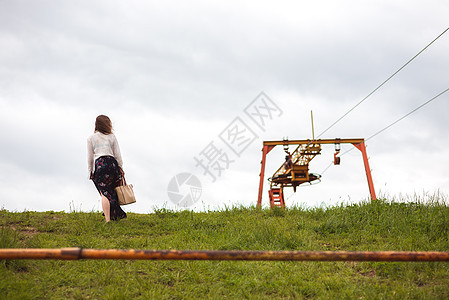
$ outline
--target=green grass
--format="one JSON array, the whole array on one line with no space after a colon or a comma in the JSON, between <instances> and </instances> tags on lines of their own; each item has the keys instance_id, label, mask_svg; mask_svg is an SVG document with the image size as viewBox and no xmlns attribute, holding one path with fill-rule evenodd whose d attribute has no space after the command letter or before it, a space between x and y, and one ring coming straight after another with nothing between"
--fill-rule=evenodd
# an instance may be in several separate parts
<instances>
[{"instance_id":1,"label":"green grass","mask_svg":"<svg viewBox=\"0 0 449 300\"><path fill-rule=\"evenodd\" d=\"M58 248L65 247L135 249L287 250L358 250L449 251L449 207L442 198L429 197L408 203L384 200L332 207L307 209L299 208L262 210L251 207L235 207L208 212L174 211L157 208L153 214L128 214L128 219L108 224L104 223L101 213L65 212L11 212L0 209L0 248ZM61 261L55 260L0 260L0 299L87 299L196 299L200 298L257 299L287 298L340 299L449 299L449 262L405 262L397 263L375 262L282 262L206 261L122 261L100 260Z\"/></svg>"}]
</instances>

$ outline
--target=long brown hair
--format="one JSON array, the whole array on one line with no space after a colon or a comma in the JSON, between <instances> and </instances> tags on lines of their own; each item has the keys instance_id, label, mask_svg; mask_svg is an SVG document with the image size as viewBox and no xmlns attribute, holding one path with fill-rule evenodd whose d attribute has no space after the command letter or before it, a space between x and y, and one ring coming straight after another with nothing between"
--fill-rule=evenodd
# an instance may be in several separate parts
<instances>
[{"instance_id":1,"label":"long brown hair","mask_svg":"<svg viewBox=\"0 0 449 300\"><path fill-rule=\"evenodd\" d=\"M95 130L107 135L112 133L112 123L109 117L105 115L100 115L96 118L95 125Z\"/></svg>"}]
</instances>

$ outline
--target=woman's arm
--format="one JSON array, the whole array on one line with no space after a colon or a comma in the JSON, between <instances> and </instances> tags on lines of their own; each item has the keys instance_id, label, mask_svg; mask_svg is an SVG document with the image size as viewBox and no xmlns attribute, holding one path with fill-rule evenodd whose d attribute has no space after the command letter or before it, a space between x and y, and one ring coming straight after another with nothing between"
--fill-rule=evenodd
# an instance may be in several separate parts
<instances>
[{"instance_id":1,"label":"woman's arm","mask_svg":"<svg viewBox=\"0 0 449 300\"><path fill-rule=\"evenodd\" d=\"M118 163L120 168L122 169L123 165L123 163L122 159L119 145L117 140L114 134L113 139L112 148L113 154L116 159Z\"/></svg>"},{"instance_id":2,"label":"woman's arm","mask_svg":"<svg viewBox=\"0 0 449 300\"><path fill-rule=\"evenodd\" d=\"M92 141L90 136L87 140L87 151L88 169L88 173L89 179L93 179L93 159L94 155Z\"/></svg>"}]
</instances>

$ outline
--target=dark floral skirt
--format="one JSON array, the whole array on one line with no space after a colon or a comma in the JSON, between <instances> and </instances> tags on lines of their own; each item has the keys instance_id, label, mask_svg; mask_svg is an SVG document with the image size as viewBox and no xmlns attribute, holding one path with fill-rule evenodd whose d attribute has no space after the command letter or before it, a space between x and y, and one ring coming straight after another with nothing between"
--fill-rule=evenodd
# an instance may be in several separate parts
<instances>
[{"instance_id":1,"label":"dark floral skirt","mask_svg":"<svg viewBox=\"0 0 449 300\"><path fill-rule=\"evenodd\" d=\"M109 200L110 206L110 220L119 220L127 217L126 213L123 211L118 203L118 198L116 193L115 188L121 184L122 178L121 172L118 164L115 158L111 156L103 156L95 160L95 170L93 178L94 183L99 193L103 195Z\"/></svg>"}]
</instances>

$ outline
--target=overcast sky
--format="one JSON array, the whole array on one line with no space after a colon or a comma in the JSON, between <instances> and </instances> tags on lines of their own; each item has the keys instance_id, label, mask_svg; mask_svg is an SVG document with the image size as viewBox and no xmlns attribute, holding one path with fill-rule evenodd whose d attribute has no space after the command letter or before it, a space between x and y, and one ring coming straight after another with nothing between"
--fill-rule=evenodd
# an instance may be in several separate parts
<instances>
[{"instance_id":1,"label":"overcast sky","mask_svg":"<svg viewBox=\"0 0 449 300\"><path fill-rule=\"evenodd\" d=\"M196 195L196 202L186 208L198 210L218 209L234 205L255 205L257 200L262 144L263 140L302 139L312 138L310 111L313 110L315 136L323 131L415 55L448 27L449 2L442 0L417 1L87 1L0 0L0 207L13 211L34 210L38 211L101 210L99 194L87 177L86 138L93 133L95 116L106 113L112 120L122 153L127 182L134 184L137 203L124 207L125 211L146 213L162 207L179 209L168 192L178 174L190 174L202 184ZM368 142L367 149L377 194L398 198L402 195L449 194L448 92ZM446 33L384 86L324 134L321 138L367 138L449 87L449 33ZM311 171L323 175L321 184L285 190L288 205L313 206L362 201L370 197L360 152L356 149L342 156L341 165L328 167L333 158L334 146L323 146L323 153L311 162ZM283 147L277 147L267 156L266 180L284 161ZM211 167L211 175L197 163L215 148L223 170L219 173ZM261 127L247 112L267 102L272 109ZM237 143L226 135L234 128L246 129L246 135ZM188 195L193 184L180 186L179 195ZM265 179L263 206L268 206L267 183ZM342 145L343 152L354 146Z\"/></svg>"}]
</instances>

